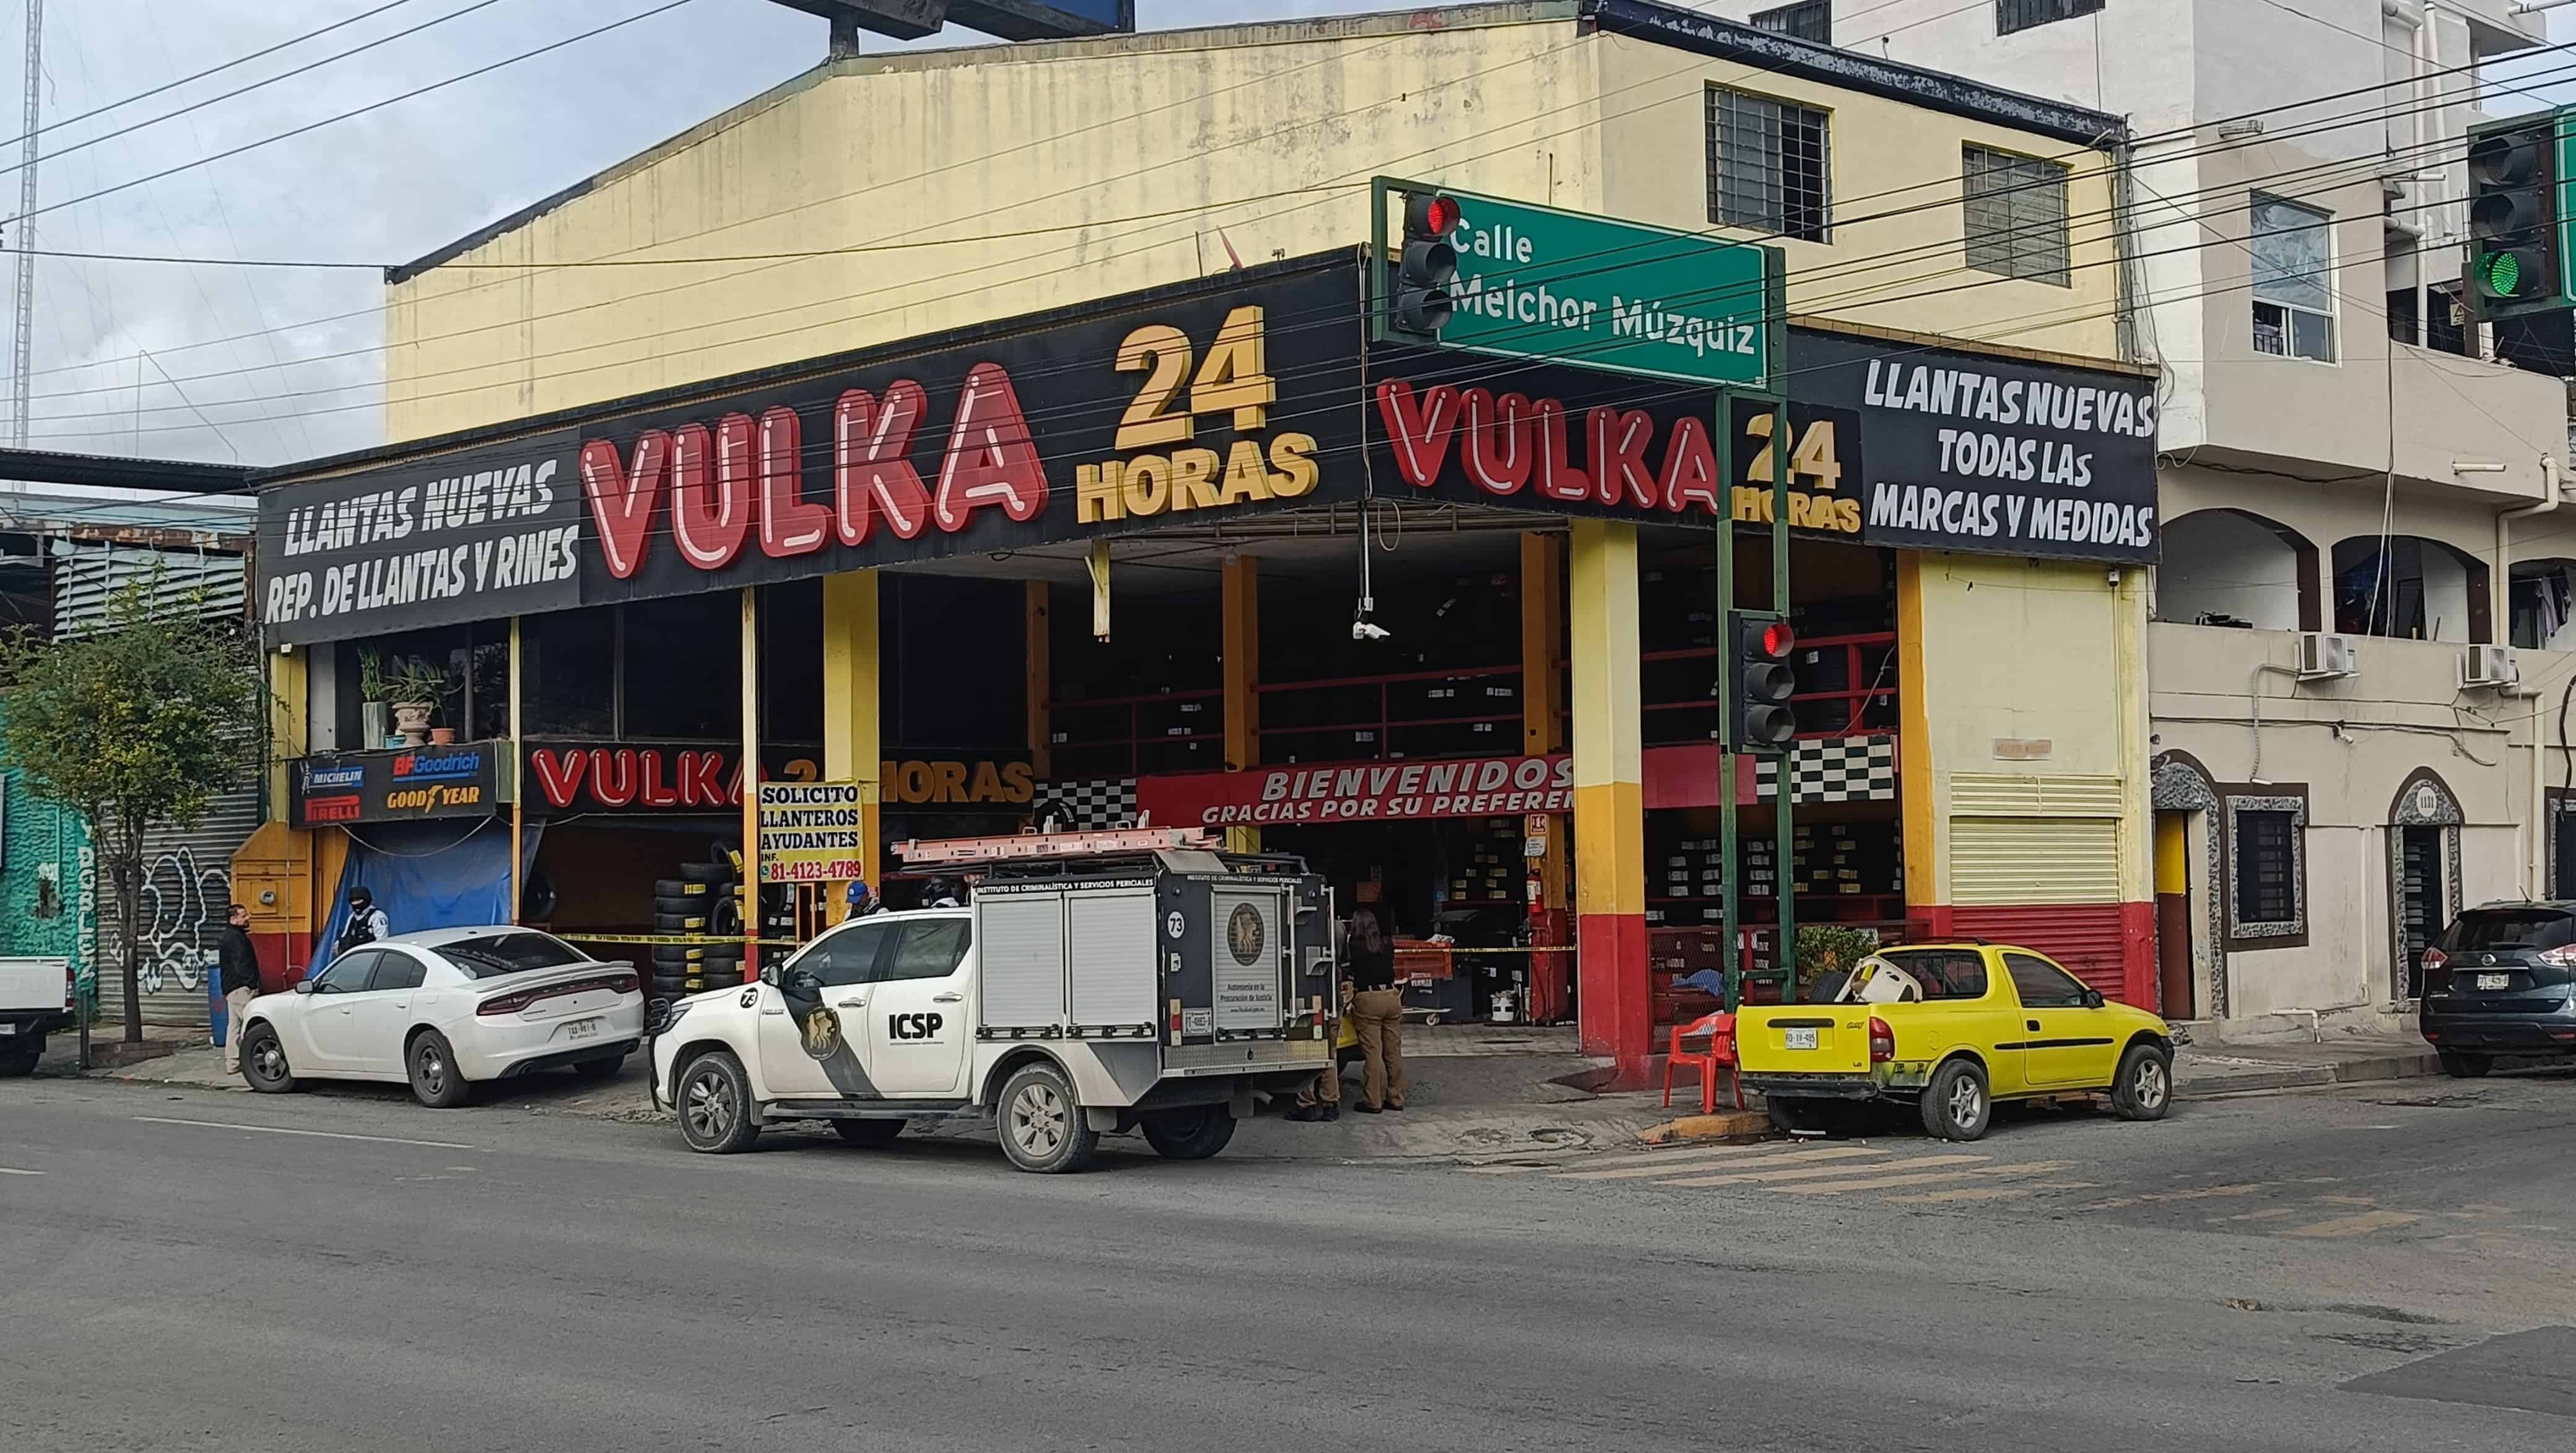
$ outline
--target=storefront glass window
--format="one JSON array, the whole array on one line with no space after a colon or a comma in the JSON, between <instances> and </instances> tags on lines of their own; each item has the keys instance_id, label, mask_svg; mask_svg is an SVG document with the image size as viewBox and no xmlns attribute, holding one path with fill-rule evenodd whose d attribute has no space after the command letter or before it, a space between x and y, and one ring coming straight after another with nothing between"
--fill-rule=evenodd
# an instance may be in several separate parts
<instances>
[{"instance_id":1,"label":"storefront glass window","mask_svg":"<svg viewBox=\"0 0 2576 1453\"><path fill-rule=\"evenodd\" d=\"M469 627L453 626L395 634L360 643L359 659L362 664L371 651L384 678L393 679L405 672L425 671L439 676L443 683L437 695L432 725L457 729L461 737L467 728L467 685L471 635ZM366 683L360 679L362 695Z\"/></svg>"},{"instance_id":2,"label":"storefront glass window","mask_svg":"<svg viewBox=\"0 0 2576 1453\"><path fill-rule=\"evenodd\" d=\"M632 603L624 607L623 645L624 736L630 739L734 739L740 737L740 602L731 592Z\"/></svg>"},{"instance_id":3,"label":"storefront glass window","mask_svg":"<svg viewBox=\"0 0 2576 1453\"><path fill-rule=\"evenodd\" d=\"M616 652L615 607L600 607L525 618L522 624L523 667L528 676L527 726L532 734L607 737L615 732L614 696Z\"/></svg>"}]
</instances>

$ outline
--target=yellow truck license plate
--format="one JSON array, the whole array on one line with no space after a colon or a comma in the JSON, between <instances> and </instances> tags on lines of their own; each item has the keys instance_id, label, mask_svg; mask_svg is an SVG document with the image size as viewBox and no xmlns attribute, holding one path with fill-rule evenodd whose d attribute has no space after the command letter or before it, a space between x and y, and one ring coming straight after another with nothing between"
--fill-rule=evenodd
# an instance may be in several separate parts
<instances>
[{"instance_id":1,"label":"yellow truck license plate","mask_svg":"<svg viewBox=\"0 0 2576 1453\"><path fill-rule=\"evenodd\" d=\"M1792 1050L1812 1050L1819 1048L1819 1030L1813 1027L1785 1028L1785 1048Z\"/></svg>"}]
</instances>

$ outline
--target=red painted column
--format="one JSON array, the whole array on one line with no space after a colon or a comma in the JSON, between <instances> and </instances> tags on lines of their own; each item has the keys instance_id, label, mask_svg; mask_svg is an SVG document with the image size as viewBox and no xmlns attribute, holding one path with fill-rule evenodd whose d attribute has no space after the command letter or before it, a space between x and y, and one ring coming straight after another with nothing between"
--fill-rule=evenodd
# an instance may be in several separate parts
<instances>
[{"instance_id":1,"label":"red painted column","mask_svg":"<svg viewBox=\"0 0 2576 1453\"><path fill-rule=\"evenodd\" d=\"M1579 1038L1584 1054L1613 1060L1620 1085L1642 1087L1653 1048L1644 858L1642 763L1642 693L1636 532L1632 525L1576 520L1570 530L1568 610L1570 639Z\"/></svg>"}]
</instances>

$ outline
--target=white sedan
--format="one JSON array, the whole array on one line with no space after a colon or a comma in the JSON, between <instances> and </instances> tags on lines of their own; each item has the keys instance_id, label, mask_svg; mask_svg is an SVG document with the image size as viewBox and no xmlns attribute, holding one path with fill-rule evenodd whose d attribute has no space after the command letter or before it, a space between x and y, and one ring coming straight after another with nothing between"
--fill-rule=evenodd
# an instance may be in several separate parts
<instances>
[{"instance_id":1,"label":"white sedan","mask_svg":"<svg viewBox=\"0 0 2576 1453\"><path fill-rule=\"evenodd\" d=\"M590 1079L611 1077L643 1037L644 1005L637 973L629 964L599 962L546 933L513 927L472 927L402 934L346 951L291 993L263 995L249 1002L240 1024L242 1073L254 1091L291 1092L302 1079L336 1078L408 1083L422 1104L442 1109L465 1103L474 1084L560 1067Z\"/></svg>"}]
</instances>

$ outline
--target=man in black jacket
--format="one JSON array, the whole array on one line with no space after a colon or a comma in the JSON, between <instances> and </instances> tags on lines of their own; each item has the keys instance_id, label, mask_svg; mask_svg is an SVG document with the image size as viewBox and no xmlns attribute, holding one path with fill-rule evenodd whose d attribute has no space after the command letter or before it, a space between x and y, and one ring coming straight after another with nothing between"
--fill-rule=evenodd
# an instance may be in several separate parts
<instances>
[{"instance_id":1,"label":"man in black jacket","mask_svg":"<svg viewBox=\"0 0 2576 1453\"><path fill-rule=\"evenodd\" d=\"M226 926L218 941L217 960L227 1012L227 1030L224 1049L225 1072L238 1074L243 1017L252 998L260 992L259 963L246 927L250 914L244 905L234 904L229 907Z\"/></svg>"}]
</instances>

